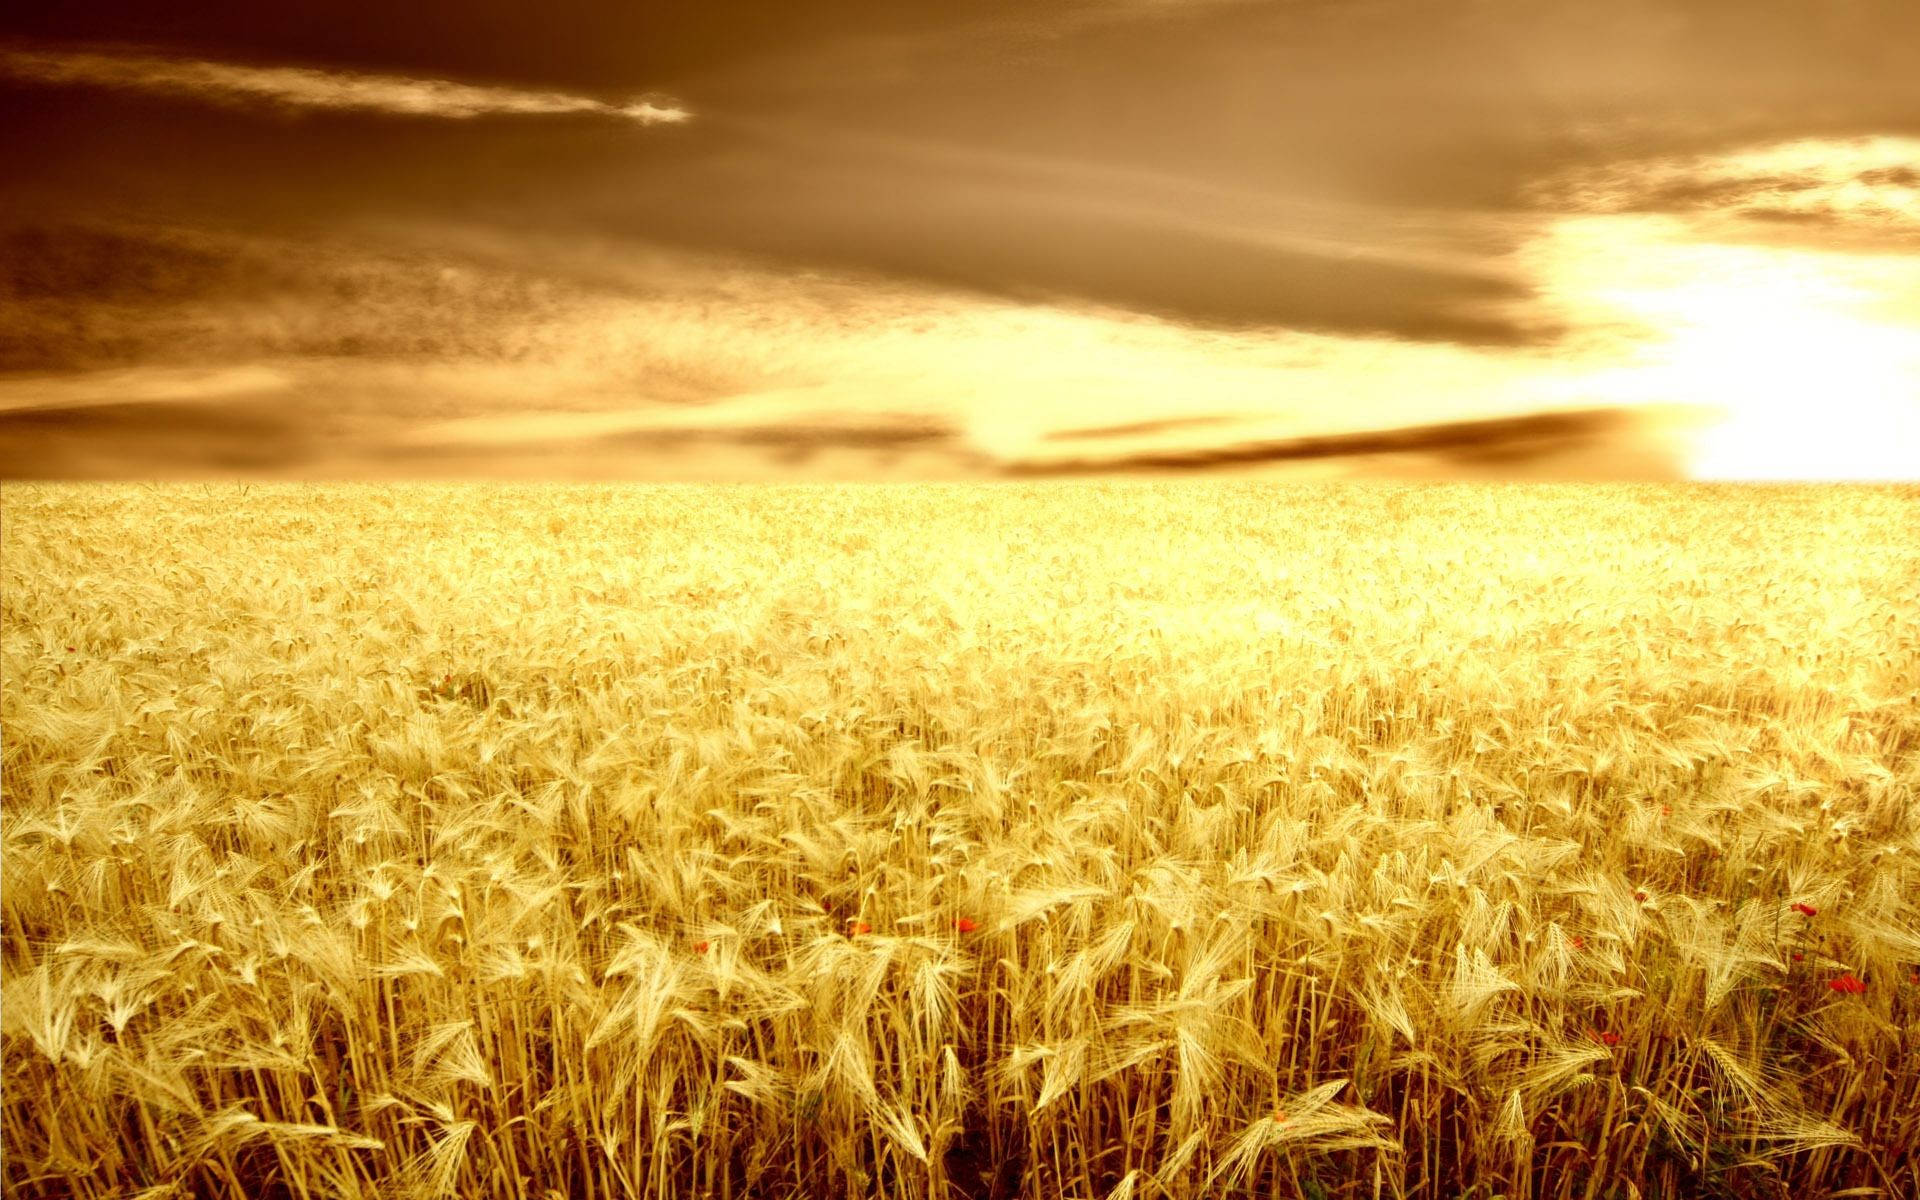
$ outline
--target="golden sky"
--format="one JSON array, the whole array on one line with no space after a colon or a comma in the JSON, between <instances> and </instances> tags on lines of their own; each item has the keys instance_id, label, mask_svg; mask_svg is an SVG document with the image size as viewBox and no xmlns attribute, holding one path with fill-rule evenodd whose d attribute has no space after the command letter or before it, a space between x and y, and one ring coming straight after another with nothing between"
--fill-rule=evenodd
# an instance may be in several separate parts
<instances>
[{"instance_id":1,"label":"golden sky","mask_svg":"<svg viewBox=\"0 0 1920 1200\"><path fill-rule=\"evenodd\" d=\"M794 6L485 2L441 12L294 3L215 17L148 3L31 4L0 27L0 115L15 149L0 195L0 476L956 478L1143 471L1525 478L1906 479L1920 478L1920 84L1901 50L1920 43L1920 7L1900 0L1573 3L1569 0L1088 0L912 6L852 0Z\"/></svg>"}]
</instances>

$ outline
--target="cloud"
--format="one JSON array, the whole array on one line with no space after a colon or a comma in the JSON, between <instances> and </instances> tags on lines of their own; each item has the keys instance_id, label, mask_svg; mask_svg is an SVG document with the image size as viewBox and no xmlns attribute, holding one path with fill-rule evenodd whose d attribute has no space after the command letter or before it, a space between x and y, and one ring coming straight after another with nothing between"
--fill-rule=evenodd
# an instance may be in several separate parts
<instances>
[{"instance_id":1,"label":"cloud","mask_svg":"<svg viewBox=\"0 0 1920 1200\"><path fill-rule=\"evenodd\" d=\"M684 107L663 98L647 96L620 104L571 93L482 86L445 80L288 67L261 67L144 55L17 50L0 50L0 73L33 83L126 89L193 98L224 105L257 103L289 109L353 110L445 119L466 119L490 115L594 114L649 125L681 123L692 116Z\"/></svg>"},{"instance_id":2,"label":"cloud","mask_svg":"<svg viewBox=\"0 0 1920 1200\"><path fill-rule=\"evenodd\" d=\"M1583 389L1593 367L1576 346L1531 351L1275 330L1219 330L1083 307L1022 303L862 274L806 273L568 234L533 240L488 229L354 227L322 240L128 226L39 227L27 241L37 268L13 281L16 303L0 303L0 331L41 312L12 359L34 373L0 379L0 475L123 478L163 472L313 477L885 478L1274 469L1310 473L1418 472L1436 476L1659 475L1657 431L1626 420L1528 415L1612 401Z\"/></svg>"},{"instance_id":3,"label":"cloud","mask_svg":"<svg viewBox=\"0 0 1920 1200\"><path fill-rule=\"evenodd\" d=\"M141 400L85 406L57 404L0 411L0 477L11 479L122 478L150 476L245 475L288 469L310 455L315 439L303 415L271 400L218 401L200 398L185 400Z\"/></svg>"},{"instance_id":4,"label":"cloud","mask_svg":"<svg viewBox=\"0 0 1920 1200\"><path fill-rule=\"evenodd\" d=\"M1307 204L1255 189L1209 187L1171 172L1118 170L1101 164L800 128L779 123L728 121L729 151L682 163L626 165L546 203L566 206L583 220L662 244L966 291L1005 301L1112 308L1217 329L1296 329L1491 346L1535 345L1553 341L1561 331L1536 323L1525 310L1530 289L1484 246L1461 247L1419 228L1421 215L1348 204Z\"/></svg>"},{"instance_id":5,"label":"cloud","mask_svg":"<svg viewBox=\"0 0 1920 1200\"><path fill-rule=\"evenodd\" d=\"M514 267L489 266L485 258L418 249L364 232L299 240L127 223L46 223L7 228L0 219L0 373L97 371L115 367L181 367L285 358L521 362L578 354L594 345L579 330L602 308L644 285L644 278L610 289L558 278L560 263L531 254Z\"/></svg>"},{"instance_id":6,"label":"cloud","mask_svg":"<svg viewBox=\"0 0 1920 1200\"><path fill-rule=\"evenodd\" d=\"M1196 416L1145 420L1098 426L1077 427L1047 431L1042 437L1046 441L1091 440L1148 435L1178 430L1232 424L1237 418L1225 415Z\"/></svg>"},{"instance_id":7,"label":"cloud","mask_svg":"<svg viewBox=\"0 0 1920 1200\"><path fill-rule=\"evenodd\" d=\"M1617 408L1538 412L1502 418L1435 423L1317 436L1243 441L1208 447L1146 450L1100 457L1033 459L1008 465L1009 475L1108 474L1141 471L1190 471L1306 460L1413 454L1438 455L1461 465L1510 463L1589 450L1648 425L1650 411Z\"/></svg>"},{"instance_id":8,"label":"cloud","mask_svg":"<svg viewBox=\"0 0 1920 1200\"><path fill-rule=\"evenodd\" d=\"M695 441L800 451L829 446L879 450L956 443L962 430L955 421L934 413L837 411L817 406L833 398L817 388L803 388L756 397L729 397L730 404L719 410L638 410L587 412L541 412L461 418L419 427L395 439L399 447L429 450L519 449L538 443L597 443L603 447L665 448Z\"/></svg>"},{"instance_id":9,"label":"cloud","mask_svg":"<svg viewBox=\"0 0 1920 1200\"><path fill-rule=\"evenodd\" d=\"M1808 138L1774 142L1723 153L1642 157L1579 169L1543 182L1531 197L1542 207L1593 214L1652 213L1719 215L1779 221L1803 221L1828 226L1898 234L1920 234L1920 138L1880 136L1848 139Z\"/></svg>"},{"instance_id":10,"label":"cloud","mask_svg":"<svg viewBox=\"0 0 1920 1200\"><path fill-rule=\"evenodd\" d=\"M14 414L47 414L141 404L219 400L245 396L259 396L285 389L290 382L284 373L256 365L189 368L138 367L79 375L11 377L0 375L0 421Z\"/></svg>"}]
</instances>

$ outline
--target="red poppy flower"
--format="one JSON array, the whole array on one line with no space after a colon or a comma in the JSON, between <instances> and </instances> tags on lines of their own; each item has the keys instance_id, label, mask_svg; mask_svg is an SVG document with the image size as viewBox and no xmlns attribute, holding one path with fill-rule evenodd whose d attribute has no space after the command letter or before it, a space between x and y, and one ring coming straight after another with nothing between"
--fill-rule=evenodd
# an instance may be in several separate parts
<instances>
[{"instance_id":1,"label":"red poppy flower","mask_svg":"<svg viewBox=\"0 0 1920 1200\"><path fill-rule=\"evenodd\" d=\"M965 933L973 932L978 928L977 924L972 918L966 917L961 917L955 921L955 927L958 932Z\"/></svg>"},{"instance_id":2,"label":"red poppy flower","mask_svg":"<svg viewBox=\"0 0 1920 1200\"><path fill-rule=\"evenodd\" d=\"M702 940L694 943L694 949L699 953L704 954L708 952L710 948L710 942L706 940Z\"/></svg>"},{"instance_id":3,"label":"red poppy flower","mask_svg":"<svg viewBox=\"0 0 1920 1200\"><path fill-rule=\"evenodd\" d=\"M1620 1034L1610 1031L1596 1031L1595 1035L1600 1042L1609 1047L1617 1046L1622 1040Z\"/></svg>"},{"instance_id":4,"label":"red poppy flower","mask_svg":"<svg viewBox=\"0 0 1920 1200\"><path fill-rule=\"evenodd\" d=\"M871 932L871 925L865 921L855 920L850 921L851 931L854 935L866 934Z\"/></svg>"},{"instance_id":5,"label":"red poppy flower","mask_svg":"<svg viewBox=\"0 0 1920 1200\"><path fill-rule=\"evenodd\" d=\"M1830 989L1839 992L1850 994L1862 994L1866 989L1866 983L1849 972L1829 982Z\"/></svg>"},{"instance_id":6,"label":"red poppy flower","mask_svg":"<svg viewBox=\"0 0 1920 1200\"><path fill-rule=\"evenodd\" d=\"M1585 941L1583 937L1579 936L1575 936L1570 939L1572 948L1576 950L1581 950L1585 948Z\"/></svg>"},{"instance_id":7,"label":"red poppy flower","mask_svg":"<svg viewBox=\"0 0 1920 1200\"><path fill-rule=\"evenodd\" d=\"M1661 814L1664 816L1670 816L1672 811L1671 806L1667 804L1661 804Z\"/></svg>"},{"instance_id":8,"label":"red poppy flower","mask_svg":"<svg viewBox=\"0 0 1920 1200\"><path fill-rule=\"evenodd\" d=\"M1795 911L1805 916L1810 917L1817 915L1818 909L1814 906L1801 902L1796 902L1790 907Z\"/></svg>"},{"instance_id":9,"label":"red poppy flower","mask_svg":"<svg viewBox=\"0 0 1920 1200\"><path fill-rule=\"evenodd\" d=\"M1792 961L1799 962L1804 960L1804 953L1796 951L1791 954Z\"/></svg>"},{"instance_id":10,"label":"red poppy flower","mask_svg":"<svg viewBox=\"0 0 1920 1200\"><path fill-rule=\"evenodd\" d=\"M1638 902L1645 903L1648 899L1648 894L1642 890L1636 890L1634 893L1634 899Z\"/></svg>"}]
</instances>

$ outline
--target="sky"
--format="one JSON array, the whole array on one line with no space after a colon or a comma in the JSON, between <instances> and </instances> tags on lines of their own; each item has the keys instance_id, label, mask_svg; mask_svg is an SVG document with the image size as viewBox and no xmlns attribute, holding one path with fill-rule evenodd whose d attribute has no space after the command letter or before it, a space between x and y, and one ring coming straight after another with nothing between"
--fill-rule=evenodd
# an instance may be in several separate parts
<instances>
[{"instance_id":1,"label":"sky","mask_svg":"<svg viewBox=\"0 0 1920 1200\"><path fill-rule=\"evenodd\" d=\"M1230 474L1305 478L1920 479L1920 17L1911 0L1118 0L641 4L594 0L407 5L280 3L235 12L159 3L25 0L0 17L0 121L10 144L0 191L0 477L878 479Z\"/></svg>"}]
</instances>

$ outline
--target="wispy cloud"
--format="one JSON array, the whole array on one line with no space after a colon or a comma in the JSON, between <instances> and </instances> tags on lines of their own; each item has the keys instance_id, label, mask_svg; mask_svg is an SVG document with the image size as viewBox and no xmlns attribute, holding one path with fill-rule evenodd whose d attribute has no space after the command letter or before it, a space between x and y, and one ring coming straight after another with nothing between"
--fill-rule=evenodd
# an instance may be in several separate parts
<instances>
[{"instance_id":1,"label":"wispy cloud","mask_svg":"<svg viewBox=\"0 0 1920 1200\"><path fill-rule=\"evenodd\" d=\"M1594 408L1540 412L1508 417L1381 428L1341 434L1241 441L1206 447L1146 449L1097 457L1036 458L1008 465L1010 475L1103 474L1130 471L1186 471L1302 460L1400 454L1438 455L1462 462L1512 462L1580 451L1673 417L1672 413L1646 409Z\"/></svg>"},{"instance_id":2,"label":"wispy cloud","mask_svg":"<svg viewBox=\"0 0 1920 1200\"><path fill-rule=\"evenodd\" d=\"M1799 221L1903 233L1920 232L1920 138L1880 136L1849 139L1810 138L1760 145L1718 154L1656 156L1595 165L1546 181L1536 189L1535 199L1546 207L1586 213L1700 213Z\"/></svg>"},{"instance_id":3,"label":"wispy cloud","mask_svg":"<svg viewBox=\"0 0 1920 1200\"><path fill-rule=\"evenodd\" d=\"M128 477L161 471L318 477L885 478L1220 472L1488 477L1657 478L1692 472L1739 478L1911 477L1916 342L1907 317L1862 323L1861 297L1913 295L1920 259L1691 243L1675 218L1627 214L1569 217L1518 262L1575 330L1553 347L1518 349L1270 329L1212 330L1100 308L1016 302L918 283L698 256L573 235L536 240L492 230L357 226L323 242L114 225L98 236L54 227L17 242L20 287L0 275L0 353L34 374L0 381L0 477ZM129 274L128 287L101 288L100 272ZM1704 405L1680 421L1675 404Z\"/></svg>"},{"instance_id":4,"label":"wispy cloud","mask_svg":"<svg viewBox=\"0 0 1920 1200\"><path fill-rule=\"evenodd\" d=\"M656 96L618 103L570 93L483 86L444 80L287 67L263 67L145 55L0 49L0 74L42 84L115 88L166 94L231 105L260 104L292 109L354 110L446 119L466 119L488 115L594 114L649 125L683 123L692 115L679 104Z\"/></svg>"}]
</instances>

